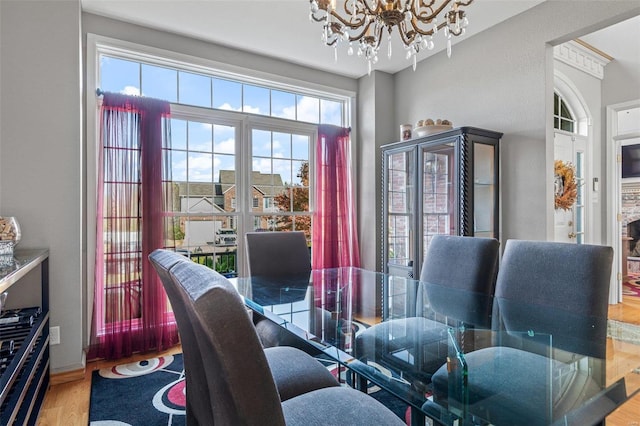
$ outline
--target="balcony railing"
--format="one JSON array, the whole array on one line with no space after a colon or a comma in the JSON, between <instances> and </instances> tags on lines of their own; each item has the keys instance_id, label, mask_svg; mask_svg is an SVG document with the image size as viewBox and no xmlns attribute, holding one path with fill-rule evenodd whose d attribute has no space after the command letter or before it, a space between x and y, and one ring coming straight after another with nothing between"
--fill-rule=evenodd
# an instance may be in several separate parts
<instances>
[{"instance_id":1,"label":"balcony railing","mask_svg":"<svg viewBox=\"0 0 640 426\"><path fill-rule=\"evenodd\" d=\"M237 249L226 251L222 253L209 253L192 251L184 249L176 249L177 252L189 258L196 263L204 265L216 271L227 278L237 277Z\"/></svg>"}]
</instances>

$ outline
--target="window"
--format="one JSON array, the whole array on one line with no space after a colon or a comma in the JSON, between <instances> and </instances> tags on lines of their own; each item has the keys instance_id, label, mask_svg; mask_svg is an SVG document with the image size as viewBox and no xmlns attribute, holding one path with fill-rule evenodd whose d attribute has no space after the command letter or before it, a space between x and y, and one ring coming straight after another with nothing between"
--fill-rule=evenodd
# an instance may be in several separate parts
<instances>
[{"instance_id":1,"label":"window","mask_svg":"<svg viewBox=\"0 0 640 426\"><path fill-rule=\"evenodd\" d=\"M165 161L171 169L173 201L166 214L172 218L176 237L175 246L193 259L229 276L236 275L243 267L243 238L234 237L253 230L305 230L310 241L312 208L310 175L313 167L312 157L315 142L316 124L323 123L348 126L349 97L306 90L241 76L180 62L167 53L168 60L159 57L96 43L98 80L93 85L105 91L162 98L171 102L171 146L167 148Z\"/></svg>"},{"instance_id":2,"label":"window","mask_svg":"<svg viewBox=\"0 0 640 426\"><path fill-rule=\"evenodd\" d=\"M138 61L120 58L114 54L101 54L99 58L100 76L99 86L100 90L152 97L169 101L176 104L248 113L263 116L275 117L316 124L322 123L347 126L347 100L327 98L246 83L216 77L212 70L211 75Z\"/></svg>"},{"instance_id":3,"label":"window","mask_svg":"<svg viewBox=\"0 0 640 426\"><path fill-rule=\"evenodd\" d=\"M576 121L568 106L562 97L556 92L554 92L554 128L560 130L566 131L571 133L575 133L575 125Z\"/></svg>"}]
</instances>

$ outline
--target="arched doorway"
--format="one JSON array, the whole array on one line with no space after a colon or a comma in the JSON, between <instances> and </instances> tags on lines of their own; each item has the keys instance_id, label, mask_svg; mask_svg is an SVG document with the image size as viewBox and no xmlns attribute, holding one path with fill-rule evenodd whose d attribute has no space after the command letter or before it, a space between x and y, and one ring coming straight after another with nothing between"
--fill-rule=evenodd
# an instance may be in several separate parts
<instances>
[{"instance_id":1,"label":"arched doorway","mask_svg":"<svg viewBox=\"0 0 640 426\"><path fill-rule=\"evenodd\" d=\"M554 74L554 162L563 170L572 169L575 180L575 197L571 197L571 203L554 209L554 241L582 244L591 242L593 238L591 214L591 192L586 190L586 183L590 181L591 174L591 157L589 125L591 115L579 91L567 76L556 70ZM559 172L556 176L555 195L565 200L567 196L563 197L569 189L565 180L565 173Z\"/></svg>"}]
</instances>

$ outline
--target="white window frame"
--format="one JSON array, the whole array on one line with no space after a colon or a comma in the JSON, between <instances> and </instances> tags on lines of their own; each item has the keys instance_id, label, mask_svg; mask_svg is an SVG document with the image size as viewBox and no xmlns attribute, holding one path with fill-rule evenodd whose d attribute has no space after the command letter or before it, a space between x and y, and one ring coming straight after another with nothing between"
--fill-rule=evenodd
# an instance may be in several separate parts
<instances>
[{"instance_id":1,"label":"white window frame","mask_svg":"<svg viewBox=\"0 0 640 426\"><path fill-rule=\"evenodd\" d=\"M209 74L213 69L218 77L241 81L248 84L265 85L274 89L316 96L322 99L336 100L344 102L343 121L356 128L356 92L344 90L264 72L240 67L211 60L94 34L88 32L86 52L86 127L85 162L86 191L82 205L86 216L86 230L96 229L96 199L98 150L95 143L99 136L99 98L95 95L98 88L100 64L99 59L101 54L166 66L172 66L192 72ZM86 232L86 265L88 321L92 318L94 291L95 257L95 232ZM356 158L356 143L351 143L351 158ZM292 121L296 125L316 128L315 125ZM259 123L264 118L282 120L274 117L253 117ZM357 162L352 167L354 178L357 174ZM352 130L351 137L354 142L357 138L356 132ZM90 339L90 325L84 338ZM246 121L240 131L248 131ZM313 146L318 133L313 130ZM313 209L312 200L309 209ZM313 176L310 170L310 181Z\"/></svg>"}]
</instances>

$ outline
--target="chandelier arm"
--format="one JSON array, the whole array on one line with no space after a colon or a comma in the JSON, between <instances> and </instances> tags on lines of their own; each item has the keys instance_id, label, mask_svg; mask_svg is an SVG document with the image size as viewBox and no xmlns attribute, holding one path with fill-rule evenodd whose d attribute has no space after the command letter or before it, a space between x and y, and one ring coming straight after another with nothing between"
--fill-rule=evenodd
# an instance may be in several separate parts
<instances>
[{"instance_id":1,"label":"chandelier arm","mask_svg":"<svg viewBox=\"0 0 640 426\"><path fill-rule=\"evenodd\" d=\"M349 40L350 42L357 41L364 37L367 33L369 29L369 28L373 23L374 22L369 22L369 24L367 24L363 27L361 32L360 33L356 35L351 35L350 33Z\"/></svg>"},{"instance_id":2,"label":"chandelier arm","mask_svg":"<svg viewBox=\"0 0 640 426\"><path fill-rule=\"evenodd\" d=\"M380 12L382 7L382 3L378 0L377 0L375 4L376 4L375 8L372 8L369 4L368 0L361 0L361 3L363 7L369 15L378 15Z\"/></svg>"},{"instance_id":3,"label":"chandelier arm","mask_svg":"<svg viewBox=\"0 0 640 426\"><path fill-rule=\"evenodd\" d=\"M425 15L426 10L421 10L423 5L422 1L419 7L414 4L413 16L412 21L416 18L422 23L429 23L443 11L445 7L449 5L452 0L445 0L441 5L434 10L433 8L434 0L429 5L425 5L424 9L432 10L430 14ZM411 24L415 29L415 25Z\"/></svg>"},{"instance_id":4,"label":"chandelier arm","mask_svg":"<svg viewBox=\"0 0 640 426\"><path fill-rule=\"evenodd\" d=\"M341 23L351 29L356 29L362 26L366 22L365 15L378 15L381 10L381 5L379 2L375 8L371 8L367 0L361 0L359 4L360 4L361 8L356 8L356 16L364 16L357 21L351 21L351 19L346 19L336 11L337 10L332 9L330 14L335 18ZM345 1L343 6L344 12L348 16L353 16L352 11L347 9L347 1ZM323 19L316 19L314 15L314 20L319 22Z\"/></svg>"},{"instance_id":5,"label":"chandelier arm","mask_svg":"<svg viewBox=\"0 0 640 426\"><path fill-rule=\"evenodd\" d=\"M406 47L410 46L411 44L415 39L415 32L412 32L412 33L411 37L407 31L397 31L400 35L401 40Z\"/></svg>"},{"instance_id":6,"label":"chandelier arm","mask_svg":"<svg viewBox=\"0 0 640 426\"><path fill-rule=\"evenodd\" d=\"M332 16L342 24L352 29L358 28L364 24L365 20L366 19L362 18L358 21L352 22L349 20L344 19L343 17L336 12L332 10L331 12L331 16Z\"/></svg>"}]
</instances>

